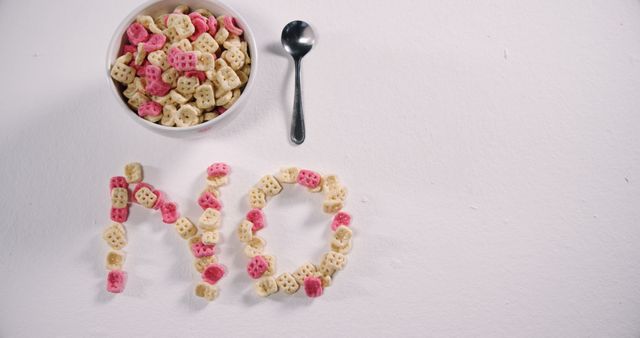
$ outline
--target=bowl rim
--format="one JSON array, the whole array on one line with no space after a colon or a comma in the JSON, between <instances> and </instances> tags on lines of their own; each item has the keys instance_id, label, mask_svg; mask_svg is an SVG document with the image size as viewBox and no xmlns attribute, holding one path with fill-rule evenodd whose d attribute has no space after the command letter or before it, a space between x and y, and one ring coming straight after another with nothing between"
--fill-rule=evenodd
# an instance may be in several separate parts
<instances>
[{"instance_id":1,"label":"bowl rim","mask_svg":"<svg viewBox=\"0 0 640 338\"><path fill-rule=\"evenodd\" d=\"M153 5L163 0L149 0L133 8L116 28L108 45L106 53L106 77L112 92L121 106L127 112L131 114L131 118L138 120L146 126L157 130L178 133L193 131L204 131L208 130L213 126L220 123L228 116L236 113L237 108L242 106L247 99L254 83L257 71L258 56L254 33L242 15L234 9L221 1L217 0L204 0L204 2L214 3L217 6L222 8L227 12L232 14L243 28L244 34L244 38L247 42L250 53L251 61L251 73L249 74L247 83L238 99L231 108L213 119L193 126L185 127L171 127L152 122L137 115L126 103L114 79L112 79L110 74L112 65L116 61L111 56L114 49L120 45L127 28L137 16ZM182 3L189 5L190 0L181 0Z\"/></svg>"}]
</instances>

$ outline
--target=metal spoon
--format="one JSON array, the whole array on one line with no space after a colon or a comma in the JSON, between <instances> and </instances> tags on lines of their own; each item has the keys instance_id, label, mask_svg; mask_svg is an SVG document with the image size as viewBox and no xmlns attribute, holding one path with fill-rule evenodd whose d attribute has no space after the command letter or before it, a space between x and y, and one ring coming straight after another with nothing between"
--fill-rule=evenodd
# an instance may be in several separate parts
<instances>
[{"instance_id":1,"label":"metal spoon","mask_svg":"<svg viewBox=\"0 0 640 338\"><path fill-rule=\"evenodd\" d=\"M302 144L305 138L305 131L300 83L300 72L301 60L311 49L315 42L315 36L313 31L309 24L303 21L292 21L285 26L282 32L281 41L284 48L293 58L295 66L295 91L293 111L293 115L290 138L293 143L298 144Z\"/></svg>"}]
</instances>

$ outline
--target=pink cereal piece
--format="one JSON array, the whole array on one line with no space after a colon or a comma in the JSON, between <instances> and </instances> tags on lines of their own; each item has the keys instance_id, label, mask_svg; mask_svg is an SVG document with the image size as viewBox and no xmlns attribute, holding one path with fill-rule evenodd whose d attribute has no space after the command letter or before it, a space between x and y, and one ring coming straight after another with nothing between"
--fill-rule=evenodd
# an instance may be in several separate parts
<instances>
[{"instance_id":1,"label":"pink cereal piece","mask_svg":"<svg viewBox=\"0 0 640 338\"><path fill-rule=\"evenodd\" d=\"M198 241L191 246L191 249L194 256L198 258L211 256L214 254L215 244L205 244L201 241Z\"/></svg>"},{"instance_id":2,"label":"pink cereal piece","mask_svg":"<svg viewBox=\"0 0 640 338\"><path fill-rule=\"evenodd\" d=\"M176 222L180 215L177 208L177 204L173 202L166 202L162 204L161 209L160 207L163 222L167 224L171 224L175 222Z\"/></svg>"},{"instance_id":3,"label":"pink cereal piece","mask_svg":"<svg viewBox=\"0 0 640 338\"><path fill-rule=\"evenodd\" d=\"M259 255L253 257L249 262L247 266L247 271L250 277L254 279L260 278L268 268L268 263L264 257Z\"/></svg>"},{"instance_id":4,"label":"pink cereal piece","mask_svg":"<svg viewBox=\"0 0 640 338\"><path fill-rule=\"evenodd\" d=\"M166 15L163 17L164 25L167 26L169 17L169 15Z\"/></svg>"},{"instance_id":5,"label":"pink cereal piece","mask_svg":"<svg viewBox=\"0 0 640 338\"><path fill-rule=\"evenodd\" d=\"M135 69L136 69L136 75L140 77L145 77L146 75L146 67L152 64L147 60L146 60L141 64L143 65L137 65L136 66L135 61L131 60L133 61L128 65L131 67Z\"/></svg>"},{"instance_id":6,"label":"pink cereal piece","mask_svg":"<svg viewBox=\"0 0 640 338\"><path fill-rule=\"evenodd\" d=\"M207 168L207 172L208 176L215 177L223 176L227 175L230 171L230 167L228 164L224 163L214 163Z\"/></svg>"},{"instance_id":7,"label":"pink cereal piece","mask_svg":"<svg viewBox=\"0 0 640 338\"><path fill-rule=\"evenodd\" d=\"M166 83L161 80L157 80L159 81L148 81L145 87L145 91L149 94L156 96L163 96L167 94L171 89L171 85Z\"/></svg>"},{"instance_id":8,"label":"pink cereal piece","mask_svg":"<svg viewBox=\"0 0 640 338\"><path fill-rule=\"evenodd\" d=\"M265 227L264 214L262 210L257 208L251 210L247 213L246 218L249 221L253 223L252 231L255 233L256 232L264 228Z\"/></svg>"},{"instance_id":9,"label":"pink cereal piece","mask_svg":"<svg viewBox=\"0 0 640 338\"><path fill-rule=\"evenodd\" d=\"M207 23L204 19L196 18L191 20L192 23L195 28L195 32L188 38L192 41L195 41L200 35L209 30L209 27Z\"/></svg>"},{"instance_id":10,"label":"pink cereal piece","mask_svg":"<svg viewBox=\"0 0 640 338\"><path fill-rule=\"evenodd\" d=\"M162 106L156 102L152 101L148 101L140 105L138 109L138 114L140 117L151 116L159 116L162 112Z\"/></svg>"},{"instance_id":11,"label":"pink cereal piece","mask_svg":"<svg viewBox=\"0 0 640 338\"><path fill-rule=\"evenodd\" d=\"M175 58L175 63L174 68L179 71L183 71L196 70L197 57L195 52L182 52L177 54Z\"/></svg>"},{"instance_id":12,"label":"pink cereal piece","mask_svg":"<svg viewBox=\"0 0 640 338\"><path fill-rule=\"evenodd\" d=\"M323 289L322 282L319 277L309 276L304 278L304 288L306 293L308 297L312 297L312 298L321 296L323 293Z\"/></svg>"},{"instance_id":13,"label":"pink cereal piece","mask_svg":"<svg viewBox=\"0 0 640 338\"><path fill-rule=\"evenodd\" d=\"M311 189L315 188L319 185L321 180L321 176L317 173L310 170L302 169L302 171L301 169L297 178L297 182L302 185Z\"/></svg>"},{"instance_id":14,"label":"pink cereal piece","mask_svg":"<svg viewBox=\"0 0 640 338\"><path fill-rule=\"evenodd\" d=\"M198 200L198 203L204 211L208 208L212 208L215 209L219 211L222 209L222 205L220 201L210 192L207 191L202 193Z\"/></svg>"},{"instance_id":15,"label":"pink cereal piece","mask_svg":"<svg viewBox=\"0 0 640 338\"><path fill-rule=\"evenodd\" d=\"M126 178L122 176L115 176L110 179L109 187L110 189L117 188L128 188L128 183L126 182Z\"/></svg>"},{"instance_id":16,"label":"pink cereal piece","mask_svg":"<svg viewBox=\"0 0 640 338\"><path fill-rule=\"evenodd\" d=\"M341 211L335 215L331 225L331 229L334 231L341 225L345 226L349 226L351 221L351 217L348 213Z\"/></svg>"},{"instance_id":17,"label":"pink cereal piece","mask_svg":"<svg viewBox=\"0 0 640 338\"><path fill-rule=\"evenodd\" d=\"M177 56L183 52L179 49L180 48L174 47L170 49L168 54L167 55L167 61L171 66L175 67L175 66L177 62Z\"/></svg>"},{"instance_id":18,"label":"pink cereal piece","mask_svg":"<svg viewBox=\"0 0 640 338\"><path fill-rule=\"evenodd\" d=\"M119 270L112 270L108 273L107 280L107 286L106 288L108 292L115 293L121 293L124 289L126 284L127 278L127 273L123 271Z\"/></svg>"},{"instance_id":19,"label":"pink cereal piece","mask_svg":"<svg viewBox=\"0 0 640 338\"><path fill-rule=\"evenodd\" d=\"M237 23L235 18L230 16L225 16L224 19L224 26L227 30L231 34L238 36L242 35L243 34L243 30L237 26Z\"/></svg>"},{"instance_id":20,"label":"pink cereal piece","mask_svg":"<svg viewBox=\"0 0 640 338\"><path fill-rule=\"evenodd\" d=\"M161 49L164 45L166 41L166 36L162 34L152 34L148 40L143 44L143 49L148 53Z\"/></svg>"},{"instance_id":21,"label":"pink cereal piece","mask_svg":"<svg viewBox=\"0 0 640 338\"><path fill-rule=\"evenodd\" d=\"M206 282L210 284L214 284L218 282L224 275L225 274L225 270L223 266L218 264L212 264L208 266L207 266L203 272L202 275L202 279Z\"/></svg>"},{"instance_id":22,"label":"pink cereal piece","mask_svg":"<svg viewBox=\"0 0 640 338\"><path fill-rule=\"evenodd\" d=\"M161 81L162 73L162 69L159 67L155 65L147 65L149 66L145 66L145 70L144 70L147 81Z\"/></svg>"},{"instance_id":23,"label":"pink cereal piece","mask_svg":"<svg viewBox=\"0 0 640 338\"><path fill-rule=\"evenodd\" d=\"M132 53L132 54L137 52L137 47L134 45L124 45L123 48L122 55L126 54L127 53Z\"/></svg>"},{"instance_id":24,"label":"pink cereal piece","mask_svg":"<svg viewBox=\"0 0 640 338\"><path fill-rule=\"evenodd\" d=\"M202 71L186 71L184 74L184 76L189 77L197 77L200 82L200 83L204 83L204 82L206 78L206 73Z\"/></svg>"},{"instance_id":25,"label":"pink cereal piece","mask_svg":"<svg viewBox=\"0 0 640 338\"><path fill-rule=\"evenodd\" d=\"M110 215L111 220L115 222L122 223L127 221L129 213L129 209L130 208L127 207L123 208L111 208Z\"/></svg>"},{"instance_id":26,"label":"pink cereal piece","mask_svg":"<svg viewBox=\"0 0 640 338\"><path fill-rule=\"evenodd\" d=\"M145 28L142 24L136 22L129 26L129 27L126 32L128 39L131 43L132 44L136 45L147 40L149 36L149 34Z\"/></svg>"},{"instance_id":27,"label":"pink cereal piece","mask_svg":"<svg viewBox=\"0 0 640 338\"><path fill-rule=\"evenodd\" d=\"M200 13L198 12L193 12L189 14L188 13L188 17L193 21L195 19L200 19L205 21L205 22L209 20Z\"/></svg>"},{"instance_id":28,"label":"pink cereal piece","mask_svg":"<svg viewBox=\"0 0 640 338\"><path fill-rule=\"evenodd\" d=\"M213 19L209 20L208 19L209 33L212 37L213 35L214 37L217 32L218 28L218 25L217 20Z\"/></svg>"},{"instance_id":29,"label":"pink cereal piece","mask_svg":"<svg viewBox=\"0 0 640 338\"><path fill-rule=\"evenodd\" d=\"M221 115L227 111L227 109L221 106L217 107L216 106L216 110L219 115Z\"/></svg>"}]
</instances>

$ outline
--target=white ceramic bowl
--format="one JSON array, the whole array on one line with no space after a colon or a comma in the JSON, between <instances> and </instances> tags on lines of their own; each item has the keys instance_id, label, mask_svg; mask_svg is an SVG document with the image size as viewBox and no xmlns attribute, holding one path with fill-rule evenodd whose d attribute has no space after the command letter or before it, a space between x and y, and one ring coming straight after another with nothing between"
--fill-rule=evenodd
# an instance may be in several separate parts
<instances>
[{"instance_id":1,"label":"white ceramic bowl","mask_svg":"<svg viewBox=\"0 0 640 338\"><path fill-rule=\"evenodd\" d=\"M124 18L115 31L108 48L105 73L112 91L119 103L122 112L144 127L168 136L175 136L179 137L200 135L217 125L222 126L225 120L229 121L231 117L239 113L246 104L254 85L258 62L258 55L254 36L246 21L240 14L228 6L217 0L153 0L140 5ZM169 127L154 123L140 117L126 104L126 98L121 94L122 87L110 77L111 66L115 61L122 46L126 40L125 33L130 24L134 22L137 16L143 14L155 17L161 14L171 13L176 6L184 3L192 9L205 8L217 16L228 15L235 17L239 27L244 30L244 38L247 42L251 59L251 73L247 83L239 99L223 114L214 119L194 126L181 128L177 127Z\"/></svg>"}]
</instances>

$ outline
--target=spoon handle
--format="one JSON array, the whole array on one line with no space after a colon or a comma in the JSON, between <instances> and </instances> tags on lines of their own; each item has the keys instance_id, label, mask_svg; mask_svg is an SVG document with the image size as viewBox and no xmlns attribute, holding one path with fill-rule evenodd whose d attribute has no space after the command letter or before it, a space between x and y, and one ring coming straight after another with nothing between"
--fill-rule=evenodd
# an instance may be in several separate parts
<instances>
[{"instance_id":1,"label":"spoon handle","mask_svg":"<svg viewBox=\"0 0 640 338\"><path fill-rule=\"evenodd\" d=\"M300 58L294 59L295 69L295 91L292 124L291 129L291 133L290 137L292 142L299 145L303 143L305 139L305 129L303 113L301 92L300 77L300 70L301 62Z\"/></svg>"}]
</instances>

